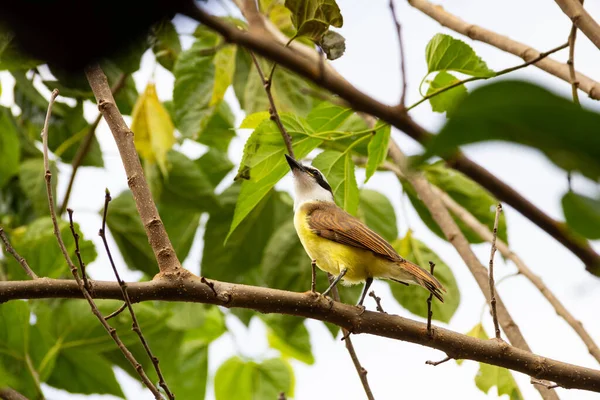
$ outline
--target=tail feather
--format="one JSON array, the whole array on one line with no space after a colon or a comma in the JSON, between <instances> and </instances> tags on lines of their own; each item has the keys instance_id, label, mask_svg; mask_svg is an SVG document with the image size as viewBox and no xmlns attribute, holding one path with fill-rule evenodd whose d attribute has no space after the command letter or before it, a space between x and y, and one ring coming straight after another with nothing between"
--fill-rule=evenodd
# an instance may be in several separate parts
<instances>
[{"instance_id":1,"label":"tail feather","mask_svg":"<svg viewBox=\"0 0 600 400\"><path fill-rule=\"evenodd\" d=\"M391 277L392 280L403 283L408 280L413 282L427 289L438 299L442 302L444 302L442 292L446 292L446 290L440 282L429 272L415 264L405 259L397 264L402 269L399 272L398 277Z\"/></svg>"}]
</instances>

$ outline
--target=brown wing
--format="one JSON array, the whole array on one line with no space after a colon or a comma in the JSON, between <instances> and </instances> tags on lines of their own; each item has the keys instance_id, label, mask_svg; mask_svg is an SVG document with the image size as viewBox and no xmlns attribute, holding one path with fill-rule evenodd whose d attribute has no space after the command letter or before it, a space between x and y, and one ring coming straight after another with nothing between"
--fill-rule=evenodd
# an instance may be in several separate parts
<instances>
[{"instance_id":1,"label":"brown wing","mask_svg":"<svg viewBox=\"0 0 600 400\"><path fill-rule=\"evenodd\" d=\"M347 245L372 251L373 252L392 261L401 261L403 260L389 243L379 235L369 228L359 220L338 207L334 204L324 203L316 203L307 212L309 226L315 233L324 238Z\"/></svg>"}]
</instances>

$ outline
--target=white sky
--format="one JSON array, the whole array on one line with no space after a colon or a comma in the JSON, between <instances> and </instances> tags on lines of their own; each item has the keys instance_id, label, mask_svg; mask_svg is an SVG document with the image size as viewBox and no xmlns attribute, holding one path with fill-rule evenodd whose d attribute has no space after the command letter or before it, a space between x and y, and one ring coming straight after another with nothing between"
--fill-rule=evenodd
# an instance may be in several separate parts
<instances>
[{"instance_id":1,"label":"white sky","mask_svg":"<svg viewBox=\"0 0 600 400\"><path fill-rule=\"evenodd\" d=\"M425 361L443 359L444 353L412 344L364 335L352 337L362 365L369 371L368 378L377 400L462 398L469 399L497 398L494 387L487 396L476 388L473 380L478 368L476 362L465 362L461 367L452 361L436 367L425 365ZM395 104L400 96L399 58L396 35L386 0L364 1L337 0L344 17L344 27L338 31L347 38L346 55L333 63L339 72L360 89L381 101ZM563 247L511 208L505 206L510 245L544 281L573 314L582 321L596 342L600 342L600 320L597 309L600 299L600 280L585 272L582 263ZM517 1L447 0L443 2L445 9L464 19L545 51L566 42L571 24L552 0ZM569 326L559 318L545 300L524 277L516 277L503 282L497 290L535 353L568 362L598 369L598 365ZM562 220L560 200L567 188L564 173L552 165L540 153L521 147L503 144L482 144L465 148L467 154L513 187L551 216ZM293 361L296 378L296 399L365 399L364 392L343 343L333 339L322 323L308 321L316 363L312 367ZM461 291L461 304L449 327L457 332L466 332L480 321L485 300L466 267L451 245L435 236L422 223L409 205L403 208L399 184L391 174L379 173L365 186L385 193L396 207L401 235L410 226L418 237L436 251L453 269ZM396 7L403 29L408 79L407 105L420 99L417 86L426 71L424 52L427 42L438 32L448 33L470 44L492 69L497 70L522 63L521 59L447 30L402 0L396 0ZM101 247L96 234L100 221L97 211L102 207L104 186L115 195L126 188L126 179L115 145L103 121L97 133L105 156L106 169L82 168L78 174L71 202L85 235ZM248 330L232 316L227 321L230 331L211 345L209 363L211 381L218 366L240 348L244 356L259 358L274 356L274 352L268 348L264 325L255 319ZM578 70L593 77L600 62L600 53L580 32L577 42L576 65ZM531 80L565 96L570 96L570 85L533 67L506 76ZM433 113L427 102L410 112L418 123L435 132L446 121L443 115ZM387 312L418 319L395 303L386 284L377 282L373 285ZM129 399L152 399L150 393L121 371L116 372ZM159 66L155 76L159 96L163 101L172 97L173 78ZM152 75L155 60L146 53L141 71L133 75L141 92ZM113 279L104 253L100 250L98 260L89 267L96 279ZM202 246L200 229L185 266L198 274ZM526 375L513 373L526 399L540 398ZM560 399L599 399L599 394L557 388ZM415 154L421 148L402 133L395 132L394 137L406 153ZM2 72L2 104L11 104L11 78ZM232 141L230 156L238 163L247 132ZM587 181L575 177L574 190L598 195L598 188ZM517 270L497 256L497 279ZM48 399L86 399L48 388ZM485 266L489 256L489 245L478 245L473 248ZM183 150L194 157L204 151L200 145L186 145ZM189 21L178 17L178 31L191 32L193 28ZM600 17L600 3L590 2L585 4L591 15ZM584 106L600 111L600 103L589 100L581 93ZM492 333L491 320L486 310L482 318L488 334ZM95 106L89 105L85 114L92 120L96 114ZM287 176L277 187L288 190L292 187ZM566 62L567 50L552 57ZM67 178L63 177L58 193L64 193ZM210 382L207 399L215 399ZM366 307L374 309L373 301L368 297ZM67 167L60 171L67 177L71 170ZM234 97L229 93L230 104L236 108ZM128 279L136 279L136 273L127 273ZM94 399L108 399L112 396L93 396ZM244 116L238 112L238 122Z\"/></svg>"}]
</instances>

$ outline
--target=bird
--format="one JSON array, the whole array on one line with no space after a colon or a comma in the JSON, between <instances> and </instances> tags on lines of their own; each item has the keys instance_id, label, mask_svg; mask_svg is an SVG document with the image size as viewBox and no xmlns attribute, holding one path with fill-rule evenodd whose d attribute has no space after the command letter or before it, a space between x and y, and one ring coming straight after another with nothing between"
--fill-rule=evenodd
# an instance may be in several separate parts
<instances>
[{"instance_id":1,"label":"bird","mask_svg":"<svg viewBox=\"0 0 600 400\"><path fill-rule=\"evenodd\" d=\"M443 302L443 294L446 290L440 282L429 272L399 255L388 242L358 219L336 205L331 187L321 172L316 168L302 164L287 154L285 156L292 172L294 185L294 225L301 243L314 264L320 269L336 277L322 296L327 295L343 278L343 284L356 284L364 282L364 287L357 305L362 307L367 292L374 278L388 279L405 285L416 284L430 291L439 301Z\"/></svg>"}]
</instances>

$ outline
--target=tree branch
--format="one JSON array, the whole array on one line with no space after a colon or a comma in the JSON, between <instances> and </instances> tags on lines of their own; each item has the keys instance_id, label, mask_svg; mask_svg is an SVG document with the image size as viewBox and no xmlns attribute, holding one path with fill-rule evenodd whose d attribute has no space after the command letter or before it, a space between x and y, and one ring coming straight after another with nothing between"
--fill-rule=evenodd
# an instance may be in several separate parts
<instances>
[{"instance_id":1,"label":"tree branch","mask_svg":"<svg viewBox=\"0 0 600 400\"><path fill-rule=\"evenodd\" d=\"M440 350L457 359L468 359L508 368L534 377L555 382L563 387L600 392L600 371L557 361L530 353L500 341L478 339L435 326L433 338L428 336L426 324L401 317L378 312L364 311L352 305L315 299L311 292L299 293L261 287L212 281L218 295L216 296L210 287L194 276L184 279L174 277L168 278L160 275L151 281L128 283L128 291L132 302L155 300L195 302L222 306L230 308L236 307L252 309L264 313L278 313L299 316L332 323L357 334L364 333L418 344ZM0 302L18 299L61 298L81 298L83 294L74 280L45 279L36 281L0 281ZM94 297L100 299L122 299L121 290L117 282L94 281Z\"/></svg>"},{"instance_id":2,"label":"tree branch","mask_svg":"<svg viewBox=\"0 0 600 400\"><path fill-rule=\"evenodd\" d=\"M85 71L88 81L96 99L99 110L107 122L117 144L126 173L129 187L133 195L136 206L161 273L189 274L189 272L183 269L177 257L162 221L159 215L141 165L133 140L133 133L127 126L116 105L105 75L98 64L86 67Z\"/></svg>"},{"instance_id":3,"label":"tree branch","mask_svg":"<svg viewBox=\"0 0 600 400\"><path fill-rule=\"evenodd\" d=\"M319 64L291 50L263 35L239 30L234 26L197 8L194 3L187 3L187 8L180 10L184 14L218 32L228 41L243 46L276 62L338 95L349 103L355 110L375 116L391 124L422 144L426 144L432 135L418 125L405 113L398 112L396 108L381 103L358 90L338 74L329 74L329 67L320 68ZM448 164L471 178L487 189L501 201L511 206L552 236L579 257L591 273L600 275L600 257L591 247L588 242L573 234L566 225L551 218L509 186L497 178L484 168L470 160L459 151L447 158Z\"/></svg>"},{"instance_id":4,"label":"tree branch","mask_svg":"<svg viewBox=\"0 0 600 400\"><path fill-rule=\"evenodd\" d=\"M16 261L20 264L28 276L32 279L38 279L38 277L29 266L26 260L12 247L4 230L0 225L0 240L3 242L5 250L14 257Z\"/></svg>"},{"instance_id":5,"label":"tree branch","mask_svg":"<svg viewBox=\"0 0 600 400\"><path fill-rule=\"evenodd\" d=\"M579 0L554 0L561 9L581 31L591 40L598 49L600 49L600 26L583 7L583 6Z\"/></svg>"},{"instance_id":6,"label":"tree branch","mask_svg":"<svg viewBox=\"0 0 600 400\"><path fill-rule=\"evenodd\" d=\"M428 209L432 217L444 234L447 239L455 248L469 269L485 297L487 302L491 302L491 290L489 284L487 270L479 261L466 238L440 199L432 192L432 187L423 175L419 173L405 173L407 179L413 187L420 199ZM506 308L499 295L496 299L496 306L498 317L498 321L502 327L508 339L514 346L527 351L531 350L519 328ZM404 155L392 139L390 143L389 155L394 162L399 165L401 170L405 171L406 160ZM559 399L555 392L542 387L536 387L544 399ZM447 354L453 358L452 354Z\"/></svg>"},{"instance_id":7,"label":"tree branch","mask_svg":"<svg viewBox=\"0 0 600 400\"><path fill-rule=\"evenodd\" d=\"M395 26L397 34L400 57L400 68L402 83L401 91L401 95L399 105L401 108L405 108L405 98L407 85L407 81L405 65L405 58L403 41L402 36L402 28L395 11L394 0L389 0L389 6L390 10Z\"/></svg>"},{"instance_id":8,"label":"tree branch","mask_svg":"<svg viewBox=\"0 0 600 400\"><path fill-rule=\"evenodd\" d=\"M444 10L442 6L436 5L426 0L408 0L409 4L421 11L444 26L456 32L464 35L474 40L480 41L488 44L506 52L513 54L527 61L536 58L540 52L526 45L499 34L476 25L471 24ZM546 58L533 65L551 74L568 83L571 83L570 75L568 66L550 58ZM577 81L581 82L578 88L588 94L591 99L600 100L600 84L587 76L577 72Z\"/></svg>"},{"instance_id":9,"label":"tree branch","mask_svg":"<svg viewBox=\"0 0 600 400\"><path fill-rule=\"evenodd\" d=\"M497 314L496 302L497 303L495 292L494 273L494 256L497 249L496 243L497 241L497 235L499 220L500 215L502 211L502 206L500 202L496 207L496 211L493 229L493 235L491 243L491 248L489 266L489 277L490 299L490 308L493 320L495 331L495 335L496 339L501 339L501 335Z\"/></svg>"},{"instance_id":10,"label":"tree branch","mask_svg":"<svg viewBox=\"0 0 600 400\"><path fill-rule=\"evenodd\" d=\"M572 92L573 102L578 105L580 104L578 93L579 81L577 80L574 61L576 35L577 33L577 27L573 22L568 39L569 47L569 57L567 63L569 68L571 87L572 85ZM584 0L580 0L582 7Z\"/></svg>"}]
</instances>

